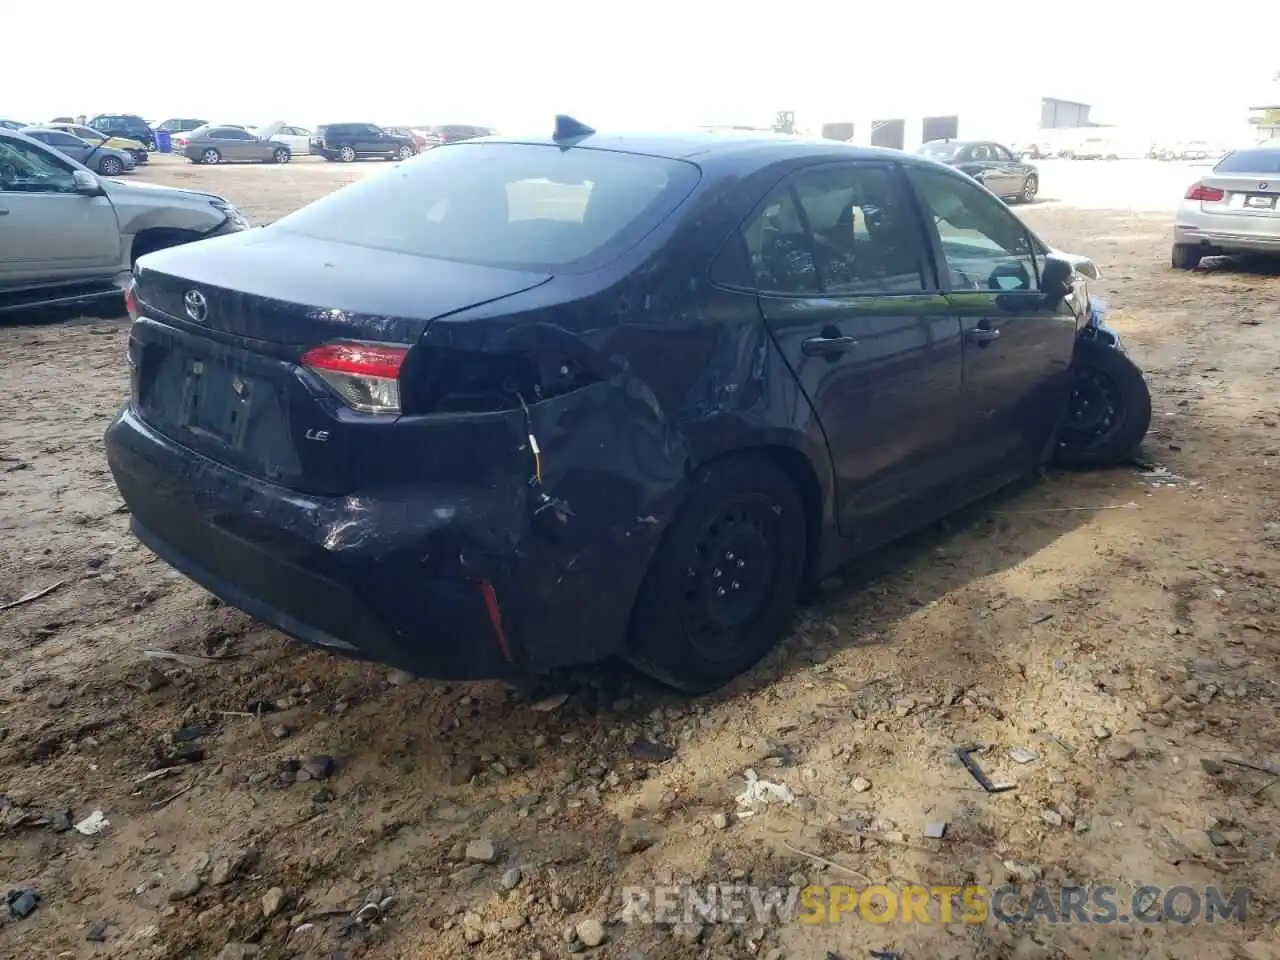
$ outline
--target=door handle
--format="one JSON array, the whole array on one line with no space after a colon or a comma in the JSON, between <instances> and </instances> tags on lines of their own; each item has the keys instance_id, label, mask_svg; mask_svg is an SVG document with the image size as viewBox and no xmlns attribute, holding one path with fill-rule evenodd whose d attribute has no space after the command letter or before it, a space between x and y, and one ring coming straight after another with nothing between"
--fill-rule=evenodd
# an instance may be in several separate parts
<instances>
[{"instance_id":1,"label":"door handle","mask_svg":"<svg viewBox=\"0 0 1280 960\"><path fill-rule=\"evenodd\" d=\"M987 343L999 339L1000 335L999 329L973 328L967 332L968 338L972 341L980 343Z\"/></svg>"},{"instance_id":2,"label":"door handle","mask_svg":"<svg viewBox=\"0 0 1280 960\"><path fill-rule=\"evenodd\" d=\"M836 337L815 337L806 339L802 343L802 352L808 357L826 356L846 352L857 345L857 339L846 336L838 336Z\"/></svg>"},{"instance_id":3,"label":"door handle","mask_svg":"<svg viewBox=\"0 0 1280 960\"><path fill-rule=\"evenodd\" d=\"M11 212L9 209L4 207L0 207L0 216L7 215Z\"/></svg>"}]
</instances>

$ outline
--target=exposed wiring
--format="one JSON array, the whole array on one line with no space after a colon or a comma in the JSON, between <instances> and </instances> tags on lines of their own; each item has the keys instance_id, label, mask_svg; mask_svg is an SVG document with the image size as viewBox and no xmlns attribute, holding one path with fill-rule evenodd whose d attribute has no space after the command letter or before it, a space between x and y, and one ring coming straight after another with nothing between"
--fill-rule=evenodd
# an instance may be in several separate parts
<instances>
[{"instance_id":1,"label":"exposed wiring","mask_svg":"<svg viewBox=\"0 0 1280 960\"><path fill-rule=\"evenodd\" d=\"M533 431L530 411L522 395L517 392L517 397L524 415L527 437L533 457L534 469L533 479L536 485L541 486L543 477L542 471L541 452L535 435Z\"/></svg>"}]
</instances>

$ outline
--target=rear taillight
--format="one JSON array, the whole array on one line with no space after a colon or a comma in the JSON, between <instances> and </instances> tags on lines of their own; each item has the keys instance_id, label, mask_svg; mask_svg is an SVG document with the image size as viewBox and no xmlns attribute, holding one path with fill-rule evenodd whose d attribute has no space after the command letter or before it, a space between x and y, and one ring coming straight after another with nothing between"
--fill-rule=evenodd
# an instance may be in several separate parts
<instances>
[{"instance_id":1,"label":"rear taillight","mask_svg":"<svg viewBox=\"0 0 1280 960\"><path fill-rule=\"evenodd\" d=\"M401 397L399 375L408 351L407 347L349 342L324 344L310 349L299 359L299 364L319 377L348 406L355 410L370 413L400 413Z\"/></svg>"},{"instance_id":2,"label":"rear taillight","mask_svg":"<svg viewBox=\"0 0 1280 960\"><path fill-rule=\"evenodd\" d=\"M131 279L125 289L124 297L126 309L131 320L136 321L139 316L139 311L138 302L136 294L135 284Z\"/></svg>"},{"instance_id":3,"label":"rear taillight","mask_svg":"<svg viewBox=\"0 0 1280 960\"><path fill-rule=\"evenodd\" d=\"M1222 201L1226 195L1223 190L1198 183L1191 186L1187 191L1185 195L1186 200L1214 202Z\"/></svg>"}]
</instances>

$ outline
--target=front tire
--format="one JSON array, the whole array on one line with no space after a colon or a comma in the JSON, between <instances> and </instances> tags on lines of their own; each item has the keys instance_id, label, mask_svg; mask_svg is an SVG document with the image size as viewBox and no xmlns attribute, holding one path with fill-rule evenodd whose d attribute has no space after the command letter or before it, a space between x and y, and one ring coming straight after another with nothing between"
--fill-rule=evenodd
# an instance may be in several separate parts
<instances>
[{"instance_id":1,"label":"front tire","mask_svg":"<svg viewBox=\"0 0 1280 960\"><path fill-rule=\"evenodd\" d=\"M401 146L397 152L397 158L401 161L409 160L414 154L413 148L406 145L405 146Z\"/></svg>"},{"instance_id":2,"label":"front tire","mask_svg":"<svg viewBox=\"0 0 1280 960\"><path fill-rule=\"evenodd\" d=\"M690 494L657 549L634 606L626 657L636 669L685 693L698 694L716 689L758 662L781 639L798 594L807 558L807 525L798 489L782 470L761 456L735 456L710 463L693 475Z\"/></svg>"},{"instance_id":3,"label":"front tire","mask_svg":"<svg viewBox=\"0 0 1280 960\"><path fill-rule=\"evenodd\" d=\"M1151 398L1143 373L1124 353L1102 342L1083 340L1077 342L1073 362L1073 383L1065 418L1060 430L1053 459L1057 466L1077 470L1104 468L1125 462L1131 458L1146 435L1151 419Z\"/></svg>"},{"instance_id":4,"label":"front tire","mask_svg":"<svg viewBox=\"0 0 1280 960\"><path fill-rule=\"evenodd\" d=\"M357 158L357 154L353 147L349 146L342 146L338 152L338 159L344 163L353 163Z\"/></svg>"},{"instance_id":5,"label":"front tire","mask_svg":"<svg viewBox=\"0 0 1280 960\"><path fill-rule=\"evenodd\" d=\"M117 176L121 174L123 170L123 163L117 158L108 156L101 158L98 164L99 173L104 176L111 177Z\"/></svg>"},{"instance_id":6,"label":"front tire","mask_svg":"<svg viewBox=\"0 0 1280 960\"><path fill-rule=\"evenodd\" d=\"M1029 204L1033 202L1038 193L1038 176L1034 174L1029 174L1024 182L1024 185L1018 197L1019 202Z\"/></svg>"},{"instance_id":7,"label":"front tire","mask_svg":"<svg viewBox=\"0 0 1280 960\"><path fill-rule=\"evenodd\" d=\"M201 155L201 162L205 164L215 165L221 162L221 154L217 149L209 148L204 151Z\"/></svg>"},{"instance_id":8,"label":"front tire","mask_svg":"<svg viewBox=\"0 0 1280 960\"><path fill-rule=\"evenodd\" d=\"M1193 270L1198 266L1204 255L1202 250L1198 245L1184 244L1173 244L1171 256L1171 264L1174 269L1185 270Z\"/></svg>"}]
</instances>

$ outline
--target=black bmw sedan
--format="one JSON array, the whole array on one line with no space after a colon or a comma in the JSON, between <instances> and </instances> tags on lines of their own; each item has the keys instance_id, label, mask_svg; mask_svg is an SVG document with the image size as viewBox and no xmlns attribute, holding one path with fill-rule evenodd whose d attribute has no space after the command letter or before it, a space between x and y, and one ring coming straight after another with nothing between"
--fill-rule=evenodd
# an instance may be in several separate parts
<instances>
[{"instance_id":1,"label":"black bmw sedan","mask_svg":"<svg viewBox=\"0 0 1280 960\"><path fill-rule=\"evenodd\" d=\"M453 142L343 189L265 228L143 256L130 289L132 394L106 434L109 462L139 538L163 559L227 602L309 644L444 679L514 675L616 656L685 691L710 690L752 665L781 638L802 582L1058 458L1077 468L1124 458L1145 434L1151 406L1142 377L1087 296L1090 261L1053 252L984 187L944 165L898 152L754 135L607 136L561 116L553 137Z\"/></svg>"}]
</instances>

